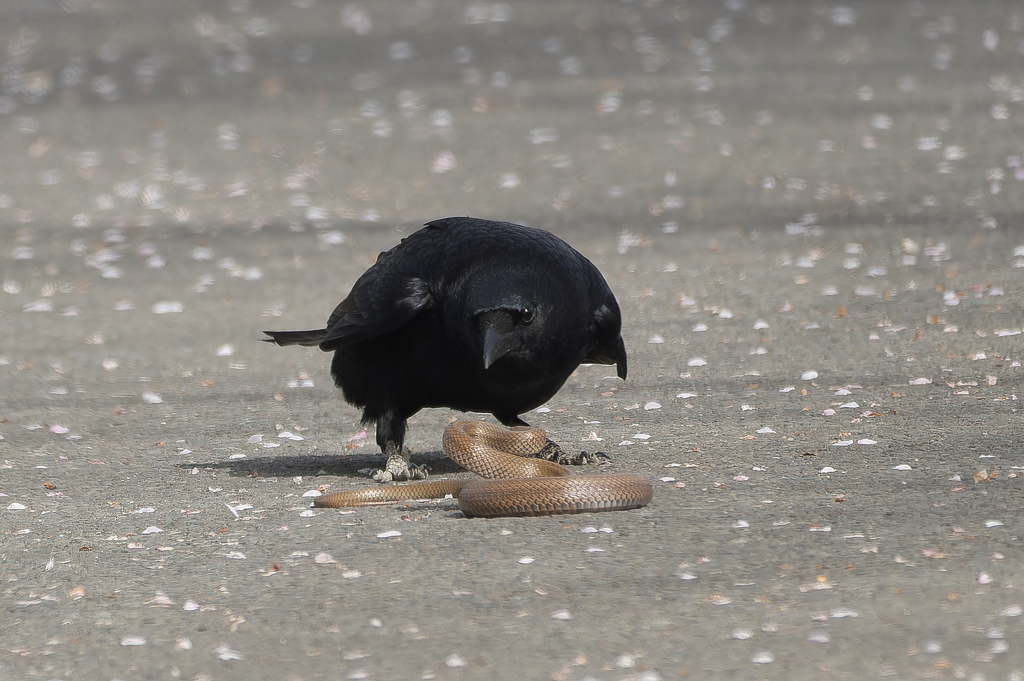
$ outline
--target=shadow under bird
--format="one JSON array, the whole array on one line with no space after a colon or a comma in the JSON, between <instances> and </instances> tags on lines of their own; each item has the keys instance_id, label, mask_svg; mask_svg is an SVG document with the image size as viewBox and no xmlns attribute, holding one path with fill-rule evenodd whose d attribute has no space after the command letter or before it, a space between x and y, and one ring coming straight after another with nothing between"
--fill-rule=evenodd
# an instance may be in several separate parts
<instances>
[{"instance_id":1,"label":"shadow under bird","mask_svg":"<svg viewBox=\"0 0 1024 681\"><path fill-rule=\"evenodd\" d=\"M315 346L334 353L330 372L349 403L362 409L363 424L376 423L376 442L387 457L387 466L373 477L380 482L422 477L426 474L410 463L403 447L407 419L425 407L445 407L463 411L489 412L505 426L527 425L518 415L548 402L581 363L615 364L619 378L626 379L627 357L621 333L621 315L617 301L597 267L563 240L544 230L509 223L464 217L440 219L429 223L385 253L357 280L348 296L332 311L325 328L303 331L266 331L268 342L284 345Z\"/></svg>"}]
</instances>

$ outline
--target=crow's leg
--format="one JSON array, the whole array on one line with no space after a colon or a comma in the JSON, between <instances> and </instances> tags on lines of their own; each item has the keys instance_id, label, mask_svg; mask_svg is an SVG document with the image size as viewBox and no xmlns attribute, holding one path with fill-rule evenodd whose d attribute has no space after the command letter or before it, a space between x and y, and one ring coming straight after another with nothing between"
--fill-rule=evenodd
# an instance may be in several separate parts
<instances>
[{"instance_id":1,"label":"crow's leg","mask_svg":"<svg viewBox=\"0 0 1024 681\"><path fill-rule=\"evenodd\" d=\"M383 483L397 481L423 479L427 477L426 469L409 462L409 455L403 452L403 448L406 426L406 420L393 411L387 411L377 420L376 429L376 440L378 445L387 458L385 468L376 471L370 475L375 481Z\"/></svg>"},{"instance_id":2,"label":"crow's leg","mask_svg":"<svg viewBox=\"0 0 1024 681\"><path fill-rule=\"evenodd\" d=\"M374 471L371 475L372 479L381 483L396 481L417 480L425 479L429 474L425 467L411 463L394 442L389 442L384 452L387 457L385 468Z\"/></svg>"},{"instance_id":3,"label":"crow's leg","mask_svg":"<svg viewBox=\"0 0 1024 681\"><path fill-rule=\"evenodd\" d=\"M493 416L501 423L507 427L526 426L530 425L524 421L516 414L502 414L494 413Z\"/></svg>"}]
</instances>

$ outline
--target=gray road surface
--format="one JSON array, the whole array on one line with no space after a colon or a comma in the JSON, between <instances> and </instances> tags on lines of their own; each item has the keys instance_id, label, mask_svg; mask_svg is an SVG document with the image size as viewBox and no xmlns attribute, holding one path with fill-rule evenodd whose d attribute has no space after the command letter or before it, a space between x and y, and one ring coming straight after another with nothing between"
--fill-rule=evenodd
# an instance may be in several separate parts
<instances>
[{"instance_id":1,"label":"gray road surface","mask_svg":"<svg viewBox=\"0 0 1024 681\"><path fill-rule=\"evenodd\" d=\"M1024 7L1002 2L560 2L137 2L71 0L0 5L0 280L0 679L638 679L1024 679L1021 378L1024 277ZM611 454L606 471L639 472L655 481L654 502L638 511L536 519L466 520L451 501L345 511L311 509L309 493L368 484L360 470L381 464L371 438L331 384L327 354L259 343L261 329L318 326L378 253L431 218L465 214L522 222L555 231L598 264L622 303L631 374L621 383L607 366L582 367L547 407L525 417L567 447ZM409 446L438 475L464 475L437 450L447 411L429 409L411 420Z\"/></svg>"}]
</instances>

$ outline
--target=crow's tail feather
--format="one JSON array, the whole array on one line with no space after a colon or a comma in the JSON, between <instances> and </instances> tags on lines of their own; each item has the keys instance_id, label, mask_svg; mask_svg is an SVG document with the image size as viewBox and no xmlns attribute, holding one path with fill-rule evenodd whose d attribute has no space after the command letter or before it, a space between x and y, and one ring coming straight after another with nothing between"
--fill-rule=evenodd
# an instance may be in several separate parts
<instances>
[{"instance_id":1,"label":"crow's tail feather","mask_svg":"<svg viewBox=\"0 0 1024 681\"><path fill-rule=\"evenodd\" d=\"M260 339L266 342L274 343L280 346L297 345L311 347L319 346L320 342L326 337L328 329L324 329L297 331L264 331L270 338Z\"/></svg>"}]
</instances>

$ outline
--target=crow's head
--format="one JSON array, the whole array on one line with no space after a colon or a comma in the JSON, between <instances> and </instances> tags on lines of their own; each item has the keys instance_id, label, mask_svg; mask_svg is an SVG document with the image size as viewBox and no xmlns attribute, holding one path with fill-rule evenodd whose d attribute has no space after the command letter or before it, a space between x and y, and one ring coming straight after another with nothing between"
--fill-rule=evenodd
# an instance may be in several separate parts
<instances>
[{"instance_id":1,"label":"crow's head","mask_svg":"<svg viewBox=\"0 0 1024 681\"><path fill-rule=\"evenodd\" d=\"M503 356L531 346L530 338L537 335L542 322L542 313L536 305L523 300L518 296L512 296L510 300L496 306L478 310L473 313L482 343L484 369L488 368Z\"/></svg>"}]
</instances>

